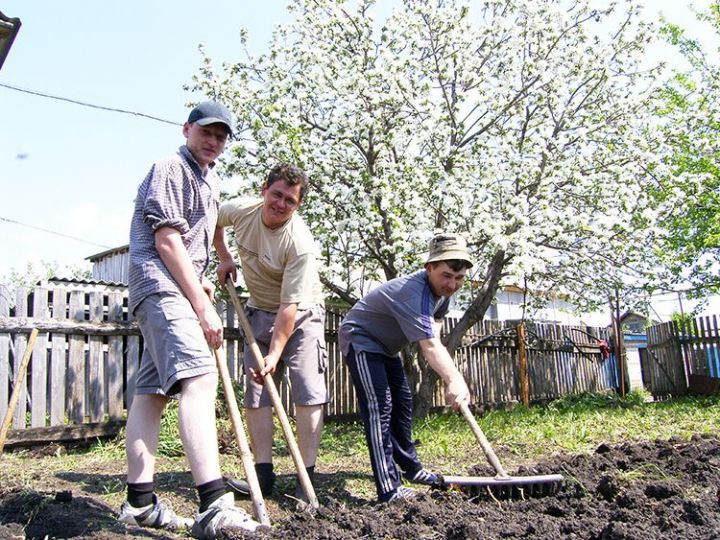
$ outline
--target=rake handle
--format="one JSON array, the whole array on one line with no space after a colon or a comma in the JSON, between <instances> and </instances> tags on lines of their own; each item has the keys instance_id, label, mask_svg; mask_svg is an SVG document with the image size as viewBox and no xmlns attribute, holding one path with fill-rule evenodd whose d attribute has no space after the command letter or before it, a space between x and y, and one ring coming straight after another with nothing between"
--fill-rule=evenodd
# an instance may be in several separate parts
<instances>
[{"instance_id":1,"label":"rake handle","mask_svg":"<svg viewBox=\"0 0 720 540\"><path fill-rule=\"evenodd\" d=\"M302 488L312 508L319 508L319 503L296 441L288 418L273 378L271 374L266 374L263 378L264 384L268 391L272 404L282 428L289 449L295 465L297 474ZM265 363L264 358L255 339L250 323L246 316L232 280L229 276L226 280L225 285L235 309L247 343L260 370L264 369Z\"/></svg>"},{"instance_id":2,"label":"rake handle","mask_svg":"<svg viewBox=\"0 0 720 540\"><path fill-rule=\"evenodd\" d=\"M503 478L508 478L508 474L503 467L483 432L469 408L467 403L462 403L460 407L463 415L470 426L487 459L496 472L498 477Z\"/></svg>"},{"instance_id":3,"label":"rake handle","mask_svg":"<svg viewBox=\"0 0 720 540\"><path fill-rule=\"evenodd\" d=\"M236 441L240 450L241 456L247 479L255 517L262 525L271 526L270 520L265 505L254 464L253 458L244 428L226 362L223 354L218 348L214 352L217 365L220 374L226 401Z\"/></svg>"}]
</instances>

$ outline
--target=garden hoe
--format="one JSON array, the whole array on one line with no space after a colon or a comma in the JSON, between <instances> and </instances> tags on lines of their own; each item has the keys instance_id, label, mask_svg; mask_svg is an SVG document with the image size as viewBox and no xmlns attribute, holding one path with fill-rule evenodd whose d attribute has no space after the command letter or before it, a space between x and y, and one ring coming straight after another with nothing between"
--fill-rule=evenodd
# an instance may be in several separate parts
<instances>
[{"instance_id":1,"label":"garden hoe","mask_svg":"<svg viewBox=\"0 0 720 540\"><path fill-rule=\"evenodd\" d=\"M468 406L465 402L461 407L462 414L468 422L487 459L497 473L493 477L447 476L441 476L440 488L457 487L464 491L468 491L474 494L490 493L494 498L501 499L535 497L555 494L564 480L561 474L555 474L528 476L511 476L507 474Z\"/></svg>"},{"instance_id":2,"label":"garden hoe","mask_svg":"<svg viewBox=\"0 0 720 540\"><path fill-rule=\"evenodd\" d=\"M299 481L310 507L316 509L320 507L310 478L306 469L286 413L272 375L267 373L264 377L264 384L270 396L272 404L282 428L283 433L295 465ZM243 309L232 279L228 277L225 283L226 288L232 301L245 337L246 342L254 357L259 370L264 369L264 358L254 337L252 329Z\"/></svg>"},{"instance_id":3,"label":"garden hoe","mask_svg":"<svg viewBox=\"0 0 720 540\"><path fill-rule=\"evenodd\" d=\"M257 521L266 526L271 525L254 466L253 458L241 418L224 353L219 349L214 349L215 357L223 387L225 397L234 433L240 452L249 487L254 515Z\"/></svg>"}]
</instances>

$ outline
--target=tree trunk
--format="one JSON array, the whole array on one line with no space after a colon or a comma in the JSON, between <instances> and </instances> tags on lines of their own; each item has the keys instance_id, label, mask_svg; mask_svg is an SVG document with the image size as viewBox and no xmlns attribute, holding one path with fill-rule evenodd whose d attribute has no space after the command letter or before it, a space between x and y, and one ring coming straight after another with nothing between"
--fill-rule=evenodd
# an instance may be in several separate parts
<instances>
[{"instance_id":1,"label":"tree trunk","mask_svg":"<svg viewBox=\"0 0 720 540\"><path fill-rule=\"evenodd\" d=\"M463 337L474 324L483 320L484 316L496 295L505 264L510 260L506 258L506 251L500 250L495 253L488 266L483 283L478 291L469 307L453 329L443 340L444 343L451 355L452 355L461 344Z\"/></svg>"}]
</instances>

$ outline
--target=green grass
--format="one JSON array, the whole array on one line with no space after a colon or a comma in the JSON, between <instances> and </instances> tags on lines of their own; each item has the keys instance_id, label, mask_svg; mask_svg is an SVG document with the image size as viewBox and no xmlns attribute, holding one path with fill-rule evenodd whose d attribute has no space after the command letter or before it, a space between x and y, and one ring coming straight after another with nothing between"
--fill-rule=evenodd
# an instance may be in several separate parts
<instances>
[{"instance_id":1,"label":"green grass","mask_svg":"<svg viewBox=\"0 0 720 540\"><path fill-rule=\"evenodd\" d=\"M623 399L614 394L584 394L569 396L553 402L546 406L516 407L511 410L497 410L478 417L478 422L503 463L533 461L544 455L560 452L573 453L590 453L601 443L615 444L624 441L633 441L677 438L688 439L695 433L720 435L720 395L704 397L683 397L661 402L646 402L647 394L635 391ZM441 468L447 473L459 470L471 464L484 463L484 457L468 425L458 413L433 414L426 419L416 421L413 434L418 443L418 452L425 465ZM330 423L325 428L321 458L324 463L345 463L360 457L368 461L361 424L340 425Z\"/></svg>"},{"instance_id":2,"label":"green grass","mask_svg":"<svg viewBox=\"0 0 720 540\"><path fill-rule=\"evenodd\" d=\"M633 392L623 399L613 394L583 394L567 396L544 406L518 406L511 410L496 410L478 417L478 422L505 466L538 460L541 456L558 452L575 453L590 453L601 443L614 444L624 441L667 439L673 437L689 439L694 433L720 435L720 395L704 397L683 397L660 402L647 402L645 393ZM435 413L424 419L416 420L413 432L421 459L427 466L449 473L464 473L469 465L486 462L469 426L459 413ZM362 426L359 421L345 423L326 422L320 449L319 468L370 470ZM177 404L170 403L163 418L158 454L171 458L182 458L183 452L177 426ZM115 439L95 444L89 452L110 459L124 458L124 432ZM293 465L280 429L276 425L275 446L278 468L293 470ZM220 430L230 430L229 420L222 418L220 410L218 424Z\"/></svg>"}]
</instances>

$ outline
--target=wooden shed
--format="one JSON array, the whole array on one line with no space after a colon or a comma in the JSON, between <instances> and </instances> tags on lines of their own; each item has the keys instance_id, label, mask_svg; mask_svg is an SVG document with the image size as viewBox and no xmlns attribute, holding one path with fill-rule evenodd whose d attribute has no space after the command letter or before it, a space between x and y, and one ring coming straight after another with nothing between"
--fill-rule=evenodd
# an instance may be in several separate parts
<instances>
[{"instance_id":1,"label":"wooden shed","mask_svg":"<svg viewBox=\"0 0 720 540\"><path fill-rule=\"evenodd\" d=\"M92 255L85 259L92 263L92 276L93 280L114 283L128 284L129 261L129 245L125 245L114 248Z\"/></svg>"}]
</instances>

